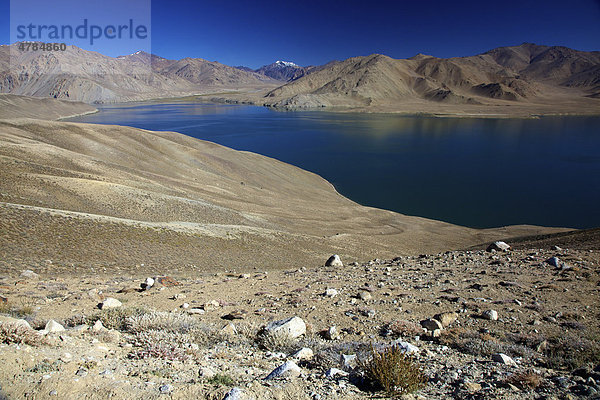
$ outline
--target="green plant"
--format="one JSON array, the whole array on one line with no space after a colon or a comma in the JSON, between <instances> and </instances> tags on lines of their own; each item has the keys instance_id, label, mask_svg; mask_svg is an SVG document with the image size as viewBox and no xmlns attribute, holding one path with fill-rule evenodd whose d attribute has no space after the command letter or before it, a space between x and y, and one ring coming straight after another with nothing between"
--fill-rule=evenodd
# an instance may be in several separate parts
<instances>
[{"instance_id":1,"label":"green plant","mask_svg":"<svg viewBox=\"0 0 600 400\"><path fill-rule=\"evenodd\" d=\"M388 395L396 397L405 394L410 394L424 387L427 380L420 368L416 365L411 357L405 353L403 349L396 345L384 348L382 351L377 351L373 345L371 345L371 354L368 360L359 364L360 367L364 374L365 378L373 384L376 389L385 391Z\"/></svg>"},{"instance_id":2,"label":"green plant","mask_svg":"<svg viewBox=\"0 0 600 400\"><path fill-rule=\"evenodd\" d=\"M234 386L235 382L230 376L222 374L217 374L212 377L208 379L207 380L208 383L219 386Z\"/></svg>"}]
</instances>

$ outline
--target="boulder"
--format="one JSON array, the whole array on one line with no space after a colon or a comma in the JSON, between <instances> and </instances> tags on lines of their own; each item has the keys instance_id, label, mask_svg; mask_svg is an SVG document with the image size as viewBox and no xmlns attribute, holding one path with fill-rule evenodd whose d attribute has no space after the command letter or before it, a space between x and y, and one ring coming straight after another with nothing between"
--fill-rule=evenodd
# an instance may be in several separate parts
<instances>
[{"instance_id":1,"label":"boulder","mask_svg":"<svg viewBox=\"0 0 600 400\"><path fill-rule=\"evenodd\" d=\"M297 376L301 374L301 370L299 366L293 361L288 361L275 369L264 379L269 380L274 378L285 377L293 377Z\"/></svg>"},{"instance_id":2,"label":"boulder","mask_svg":"<svg viewBox=\"0 0 600 400\"><path fill-rule=\"evenodd\" d=\"M454 312L445 312L443 313L435 314L434 319L440 322L441 322L442 326L445 328L449 326L455 322L458 318L458 314Z\"/></svg>"},{"instance_id":3,"label":"boulder","mask_svg":"<svg viewBox=\"0 0 600 400\"><path fill-rule=\"evenodd\" d=\"M270 323L264 328L263 332L268 335L273 336L287 336L291 338L296 338L306 333L306 324L300 317L295 316L284 320L275 321Z\"/></svg>"},{"instance_id":4,"label":"boulder","mask_svg":"<svg viewBox=\"0 0 600 400\"><path fill-rule=\"evenodd\" d=\"M292 358L300 360L306 360L311 359L314 355L314 351L313 353L312 349L308 348L305 347L297 351L290 356Z\"/></svg>"},{"instance_id":5,"label":"boulder","mask_svg":"<svg viewBox=\"0 0 600 400\"><path fill-rule=\"evenodd\" d=\"M100 308L103 309L117 308L122 306L122 303L118 300L114 298L110 297L105 299L101 304L100 302Z\"/></svg>"},{"instance_id":6,"label":"boulder","mask_svg":"<svg viewBox=\"0 0 600 400\"><path fill-rule=\"evenodd\" d=\"M481 316L482 318L487 320L494 321L498 320L498 312L494 310L487 310L483 312L482 311Z\"/></svg>"},{"instance_id":7,"label":"boulder","mask_svg":"<svg viewBox=\"0 0 600 400\"><path fill-rule=\"evenodd\" d=\"M54 320L49 320L45 326L44 330L48 332L49 333L60 332L65 331L65 330L64 326Z\"/></svg>"},{"instance_id":8,"label":"boulder","mask_svg":"<svg viewBox=\"0 0 600 400\"><path fill-rule=\"evenodd\" d=\"M502 353L492 354L492 361L493 361L507 365L516 366L516 364L514 360L510 357L505 354Z\"/></svg>"},{"instance_id":9,"label":"boulder","mask_svg":"<svg viewBox=\"0 0 600 400\"><path fill-rule=\"evenodd\" d=\"M338 267L343 267L343 264L340 258L337 254L334 254L326 261L325 266Z\"/></svg>"},{"instance_id":10,"label":"boulder","mask_svg":"<svg viewBox=\"0 0 600 400\"><path fill-rule=\"evenodd\" d=\"M437 329L442 330L443 326L441 322L435 319L429 318L420 322L421 326L428 330L429 331L434 331Z\"/></svg>"},{"instance_id":11,"label":"boulder","mask_svg":"<svg viewBox=\"0 0 600 400\"><path fill-rule=\"evenodd\" d=\"M487 247L486 251L490 252L493 251L508 251L511 247L506 243L502 241L496 241L492 243Z\"/></svg>"}]
</instances>

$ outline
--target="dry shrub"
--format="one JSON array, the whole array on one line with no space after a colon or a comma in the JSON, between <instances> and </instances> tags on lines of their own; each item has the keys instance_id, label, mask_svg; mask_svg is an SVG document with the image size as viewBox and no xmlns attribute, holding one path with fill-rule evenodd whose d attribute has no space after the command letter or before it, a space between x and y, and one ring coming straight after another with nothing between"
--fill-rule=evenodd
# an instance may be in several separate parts
<instances>
[{"instance_id":1,"label":"dry shrub","mask_svg":"<svg viewBox=\"0 0 600 400\"><path fill-rule=\"evenodd\" d=\"M125 331L128 326L127 322L128 318L141 316L150 312L147 309L135 307L118 307L120 308L115 308L103 310L99 313L85 319L87 324L92 325L98 320L102 321L103 326L109 329L115 329L121 331Z\"/></svg>"},{"instance_id":2,"label":"dry shrub","mask_svg":"<svg viewBox=\"0 0 600 400\"><path fill-rule=\"evenodd\" d=\"M453 328L442 332L440 339L441 343L454 348L463 353L481 356L490 356L495 353L504 353L512 357L517 356L531 358L534 354L533 350L523 345L504 342L488 333L478 333L478 332L461 328Z\"/></svg>"},{"instance_id":3,"label":"dry shrub","mask_svg":"<svg viewBox=\"0 0 600 400\"><path fill-rule=\"evenodd\" d=\"M576 334L568 332L563 335L549 339L545 353L547 366L554 369L560 369L564 368L572 370L582 367L589 363L596 364L600 362L600 342L576 335Z\"/></svg>"},{"instance_id":4,"label":"dry shrub","mask_svg":"<svg viewBox=\"0 0 600 400\"><path fill-rule=\"evenodd\" d=\"M125 319L126 330L132 333L136 333L149 330L153 330L177 333L188 333L196 326L196 319L189 315L177 312L152 312L144 313L130 316Z\"/></svg>"},{"instance_id":5,"label":"dry shrub","mask_svg":"<svg viewBox=\"0 0 600 400\"><path fill-rule=\"evenodd\" d=\"M399 321L394 321L389 324L388 328L392 333L394 335L402 337L413 337L421 335L423 332L423 328L418 324L414 322L403 320L397 320Z\"/></svg>"},{"instance_id":6,"label":"dry shrub","mask_svg":"<svg viewBox=\"0 0 600 400\"><path fill-rule=\"evenodd\" d=\"M513 374L506 379L506 382L516 386L522 389L529 390L533 390L540 386L542 379L540 375L533 372L521 372Z\"/></svg>"},{"instance_id":7,"label":"dry shrub","mask_svg":"<svg viewBox=\"0 0 600 400\"><path fill-rule=\"evenodd\" d=\"M128 356L133 359L138 359L157 358L174 361L184 361L188 359L188 356L183 349L179 348L178 346L160 342L156 343L150 343L140 348L133 351Z\"/></svg>"},{"instance_id":8,"label":"dry shrub","mask_svg":"<svg viewBox=\"0 0 600 400\"><path fill-rule=\"evenodd\" d=\"M0 322L0 343L8 343L25 344L33 346L38 346L46 343L45 338L33 329L18 323L10 322Z\"/></svg>"},{"instance_id":9,"label":"dry shrub","mask_svg":"<svg viewBox=\"0 0 600 400\"><path fill-rule=\"evenodd\" d=\"M412 393L424 387L427 381L426 377L410 356L405 353L403 349L395 345L387 348L380 352L376 350L374 346L371 346L371 357L365 362L360 362L360 367L364 374L365 378L373 384L377 388L384 391L391 396L398 396Z\"/></svg>"}]
</instances>

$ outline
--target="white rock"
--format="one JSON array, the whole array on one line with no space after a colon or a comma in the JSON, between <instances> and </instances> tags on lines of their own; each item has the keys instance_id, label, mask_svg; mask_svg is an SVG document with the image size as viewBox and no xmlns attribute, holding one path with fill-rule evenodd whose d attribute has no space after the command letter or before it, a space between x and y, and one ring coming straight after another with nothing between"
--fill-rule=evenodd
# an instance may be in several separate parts
<instances>
[{"instance_id":1,"label":"white rock","mask_svg":"<svg viewBox=\"0 0 600 400\"><path fill-rule=\"evenodd\" d=\"M23 278L32 279L36 279L40 276L38 274L31 270L23 270L20 275Z\"/></svg>"},{"instance_id":2,"label":"white rock","mask_svg":"<svg viewBox=\"0 0 600 400\"><path fill-rule=\"evenodd\" d=\"M353 354L352 355L348 355L342 354L340 357L340 364L345 368L355 368L357 365L357 356Z\"/></svg>"},{"instance_id":3,"label":"white rock","mask_svg":"<svg viewBox=\"0 0 600 400\"><path fill-rule=\"evenodd\" d=\"M11 317L0 315L0 323L11 323L17 325L22 326L29 329L33 329L27 321L23 319L19 319Z\"/></svg>"},{"instance_id":4,"label":"white rock","mask_svg":"<svg viewBox=\"0 0 600 400\"><path fill-rule=\"evenodd\" d=\"M154 286L155 282L155 281L153 278L149 277L148 276L142 285L142 288L146 290L148 290Z\"/></svg>"},{"instance_id":5,"label":"white rock","mask_svg":"<svg viewBox=\"0 0 600 400\"><path fill-rule=\"evenodd\" d=\"M300 375L301 371L300 367L293 361L287 361L287 362L278 367L271 372L264 380L268 380L279 377L292 377Z\"/></svg>"},{"instance_id":6,"label":"white rock","mask_svg":"<svg viewBox=\"0 0 600 400\"><path fill-rule=\"evenodd\" d=\"M110 297L106 299L101 303L101 309L117 308L122 306L122 303L118 300L114 298Z\"/></svg>"},{"instance_id":7,"label":"white rock","mask_svg":"<svg viewBox=\"0 0 600 400\"><path fill-rule=\"evenodd\" d=\"M300 318L296 316L283 320L275 321L268 324L264 329L265 333L271 336L287 336L291 338L296 338L306 333L306 323Z\"/></svg>"},{"instance_id":8,"label":"white rock","mask_svg":"<svg viewBox=\"0 0 600 400\"><path fill-rule=\"evenodd\" d=\"M397 340L392 343L396 345L406 353L410 354L413 353L417 353L420 351L418 347L411 344L407 342L399 340Z\"/></svg>"},{"instance_id":9,"label":"white rock","mask_svg":"<svg viewBox=\"0 0 600 400\"><path fill-rule=\"evenodd\" d=\"M101 320L97 320L94 324L92 328L92 330L96 332L105 331L108 329L104 327Z\"/></svg>"},{"instance_id":10,"label":"white rock","mask_svg":"<svg viewBox=\"0 0 600 400\"><path fill-rule=\"evenodd\" d=\"M334 340L338 339L340 335L338 330L336 326L332 326L326 330L324 336L326 339L330 340Z\"/></svg>"},{"instance_id":11,"label":"white rock","mask_svg":"<svg viewBox=\"0 0 600 400\"><path fill-rule=\"evenodd\" d=\"M499 320L498 319L498 312L494 310L487 310L483 312L482 311L481 317L488 320L493 321Z\"/></svg>"},{"instance_id":12,"label":"white rock","mask_svg":"<svg viewBox=\"0 0 600 400\"><path fill-rule=\"evenodd\" d=\"M200 308L189 308L185 311L189 314L195 314L200 315L205 314L205 310Z\"/></svg>"},{"instance_id":13,"label":"white rock","mask_svg":"<svg viewBox=\"0 0 600 400\"><path fill-rule=\"evenodd\" d=\"M510 249L510 246L506 243L502 241L498 241L494 242L487 247L486 251L491 252L492 250L497 251L506 251Z\"/></svg>"},{"instance_id":14,"label":"white rock","mask_svg":"<svg viewBox=\"0 0 600 400\"><path fill-rule=\"evenodd\" d=\"M235 335L238 333L236 328L234 324L233 323L229 323L222 328L221 327L220 333L228 335Z\"/></svg>"},{"instance_id":15,"label":"white rock","mask_svg":"<svg viewBox=\"0 0 600 400\"><path fill-rule=\"evenodd\" d=\"M325 376L328 378L345 377L349 375L349 373L345 371L341 370L337 368L331 368L326 371Z\"/></svg>"},{"instance_id":16,"label":"white rock","mask_svg":"<svg viewBox=\"0 0 600 400\"><path fill-rule=\"evenodd\" d=\"M334 254L326 261L325 266L339 267L343 267L343 264L340 258L337 254Z\"/></svg>"},{"instance_id":17,"label":"white rock","mask_svg":"<svg viewBox=\"0 0 600 400\"><path fill-rule=\"evenodd\" d=\"M364 301L367 301L372 299L372 295L367 291L360 291L358 296L359 296L360 299Z\"/></svg>"},{"instance_id":18,"label":"white rock","mask_svg":"<svg viewBox=\"0 0 600 400\"><path fill-rule=\"evenodd\" d=\"M216 374L216 373L212 368L208 367L200 367L199 372L199 376L203 378L208 379L213 378Z\"/></svg>"},{"instance_id":19,"label":"white rock","mask_svg":"<svg viewBox=\"0 0 600 400\"><path fill-rule=\"evenodd\" d=\"M505 354L502 353L492 354L492 360L506 365L516 366L516 364L514 360L510 357Z\"/></svg>"},{"instance_id":20,"label":"white rock","mask_svg":"<svg viewBox=\"0 0 600 400\"><path fill-rule=\"evenodd\" d=\"M223 399L224 400L252 400L255 398L247 394L241 389L237 387L234 387L227 393Z\"/></svg>"},{"instance_id":21,"label":"white rock","mask_svg":"<svg viewBox=\"0 0 600 400\"><path fill-rule=\"evenodd\" d=\"M338 291L336 289L330 288L331 289L327 289L324 294L325 296L333 298L334 297L338 295Z\"/></svg>"},{"instance_id":22,"label":"white rock","mask_svg":"<svg viewBox=\"0 0 600 400\"><path fill-rule=\"evenodd\" d=\"M314 351L313 353L312 349L308 348L305 347L297 351L290 356L292 358L302 360L306 360L311 359L314 355Z\"/></svg>"},{"instance_id":23,"label":"white rock","mask_svg":"<svg viewBox=\"0 0 600 400\"><path fill-rule=\"evenodd\" d=\"M49 320L45 326L45 330L50 333L65 331L65 330L64 326L57 322L53 320Z\"/></svg>"}]
</instances>

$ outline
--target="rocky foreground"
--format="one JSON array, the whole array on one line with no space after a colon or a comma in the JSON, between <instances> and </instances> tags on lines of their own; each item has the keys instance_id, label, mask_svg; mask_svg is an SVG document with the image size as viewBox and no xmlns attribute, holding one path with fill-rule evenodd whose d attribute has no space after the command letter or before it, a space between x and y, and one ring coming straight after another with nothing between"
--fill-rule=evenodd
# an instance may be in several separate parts
<instances>
[{"instance_id":1,"label":"rocky foreground","mask_svg":"<svg viewBox=\"0 0 600 400\"><path fill-rule=\"evenodd\" d=\"M408 256L362 263L333 260L327 266L307 265L303 268L267 272L257 268L219 273L192 273L171 276L164 270L150 277L138 274L133 267L127 275L99 275L94 272L76 276L60 276L29 270L1 278L0 379L3 394L9 398L71 398L278 399L359 399L386 395L365 378L362 363L373 353L394 344L411 356L427 378L424 387L408 397L433 399L452 398L551 399L600 398L600 346L598 297L600 277L600 251L549 247L534 250L518 247L503 251L501 245L494 250L453 251L434 255Z\"/></svg>"}]
</instances>

